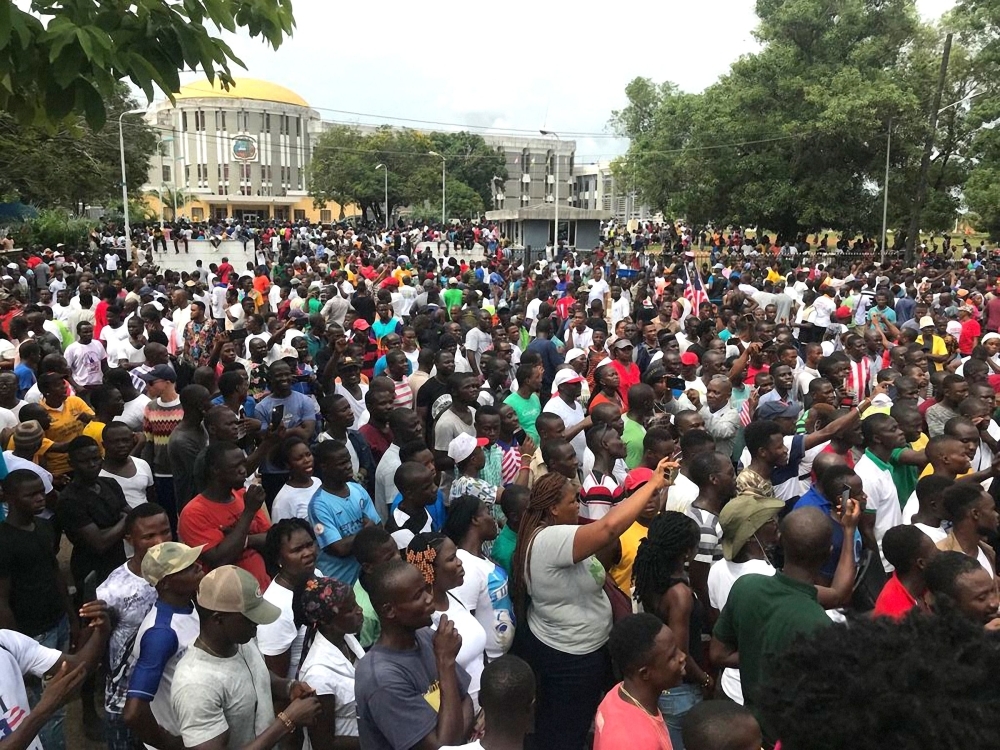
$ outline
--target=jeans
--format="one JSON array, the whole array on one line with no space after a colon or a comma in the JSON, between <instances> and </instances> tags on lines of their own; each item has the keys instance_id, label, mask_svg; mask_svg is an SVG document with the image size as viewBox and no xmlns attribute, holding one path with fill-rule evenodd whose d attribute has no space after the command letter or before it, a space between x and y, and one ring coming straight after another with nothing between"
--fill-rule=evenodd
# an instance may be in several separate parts
<instances>
[{"instance_id":1,"label":"jeans","mask_svg":"<svg viewBox=\"0 0 1000 750\"><path fill-rule=\"evenodd\" d=\"M154 475L154 485L156 493L156 502L166 511L172 532L176 534L178 512L176 506L176 500L174 492L173 476Z\"/></svg>"},{"instance_id":2,"label":"jeans","mask_svg":"<svg viewBox=\"0 0 1000 750\"><path fill-rule=\"evenodd\" d=\"M610 657L606 646L590 654L580 655L567 654L544 644L533 635L525 623L523 629L526 633L524 644L527 660L535 672L538 688L535 718L535 734L529 735L526 747L535 750L580 750L586 746L588 733L600 702L612 683Z\"/></svg>"},{"instance_id":3,"label":"jeans","mask_svg":"<svg viewBox=\"0 0 1000 750\"><path fill-rule=\"evenodd\" d=\"M65 750L66 745L63 726L65 721L66 709L65 705L55 711L37 735L45 750ZM47 631L34 636L35 641L45 647L61 651L67 651L70 643L70 631L68 618L64 616L56 625ZM25 676L25 685L30 707L33 709L40 701L43 688L40 679L32 676Z\"/></svg>"},{"instance_id":4,"label":"jeans","mask_svg":"<svg viewBox=\"0 0 1000 750\"><path fill-rule=\"evenodd\" d=\"M123 714L119 713L113 713L109 711L105 715L105 736L108 750L136 750L141 746L124 722Z\"/></svg>"},{"instance_id":5,"label":"jeans","mask_svg":"<svg viewBox=\"0 0 1000 750\"><path fill-rule=\"evenodd\" d=\"M675 750L684 750L681 728L682 722L687 713L704 699L700 686L688 683L683 683L675 688L663 692L658 701L659 708L667 725L672 745Z\"/></svg>"}]
</instances>

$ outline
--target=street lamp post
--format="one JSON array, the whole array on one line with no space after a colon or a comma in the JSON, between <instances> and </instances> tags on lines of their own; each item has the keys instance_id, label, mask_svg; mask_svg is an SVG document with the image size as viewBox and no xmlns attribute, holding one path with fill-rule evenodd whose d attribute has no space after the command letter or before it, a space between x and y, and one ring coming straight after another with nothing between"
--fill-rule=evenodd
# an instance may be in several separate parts
<instances>
[{"instance_id":1,"label":"street lamp post","mask_svg":"<svg viewBox=\"0 0 1000 750\"><path fill-rule=\"evenodd\" d=\"M444 227L446 223L446 161L444 156L437 152L429 150L428 155L436 156L442 158L442 220L441 218L442 227Z\"/></svg>"},{"instance_id":2,"label":"street lamp post","mask_svg":"<svg viewBox=\"0 0 1000 750\"><path fill-rule=\"evenodd\" d=\"M554 169L554 235L553 250L554 256L558 256L559 250L558 224L559 218L559 156L558 147L553 151ZM538 132L545 136L551 136L555 138L557 143L561 143L561 139L559 135L552 131L542 129Z\"/></svg>"},{"instance_id":3,"label":"street lamp post","mask_svg":"<svg viewBox=\"0 0 1000 750\"><path fill-rule=\"evenodd\" d=\"M384 216L386 231L389 227L388 213L389 215L388 196L388 170L386 166L380 163L375 168L376 171L380 169L384 170L385 184L384 194L385 198L385 211Z\"/></svg>"},{"instance_id":4,"label":"street lamp post","mask_svg":"<svg viewBox=\"0 0 1000 750\"><path fill-rule=\"evenodd\" d=\"M145 114L145 109L133 109L121 113L119 117L119 129L121 172L125 234L125 239L126 263L131 257L131 241L127 192L125 155L123 131L122 119L125 115L134 114Z\"/></svg>"},{"instance_id":5,"label":"street lamp post","mask_svg":"<svg viewBox=\"0 0 1000 750\"><path fill-rule=\"evenodd\" d=\"M890 118L888 125L887 136L886 155L884 185L882 228L881 235L881 262L884 266L886 254L887 227L888 187L890 160L891 136L892 119Z\"/></svg>"}]
</instances>

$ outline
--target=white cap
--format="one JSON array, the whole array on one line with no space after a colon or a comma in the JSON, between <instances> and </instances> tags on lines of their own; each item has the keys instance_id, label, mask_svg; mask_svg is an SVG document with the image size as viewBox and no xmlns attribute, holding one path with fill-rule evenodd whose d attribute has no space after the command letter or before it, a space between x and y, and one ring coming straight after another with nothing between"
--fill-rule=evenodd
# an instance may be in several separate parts
<instances>
[{"instance_id":1,"label":"white cap","mask_svg":"<svg viewBox=\"0 0 1000 750\"><path fill-rule=\"evenodd\" d=\"M553 395L557 394L559 386L565 384L580 383L586 380L574 370L570 368L565 368L558 370L553 380L552 391Z\"/></svg>"},{"instance_id":2,"label":"white cap","mask_svg":"<svg viewBox=\"0 0 1000 750\"><path fill-rule=\"evenodd\" d=\"M578 348L572 348L565 353L564 362L568 364L569 363L581 356L585 356L586 352L582 349Z\"/></svg>"},{"instance_id":3,"label":"white cap","mask_svg":"<svg viewBox=\"0 0 1000 750\"><path fill-rule=\"evenodd\" d=\"M486 438L477 438L465 433L461 433L451 440L448 449L448 456L457 464L467 459L474 451L478 447L485 447L490 441Z\"/></svg>"}]
</instances>

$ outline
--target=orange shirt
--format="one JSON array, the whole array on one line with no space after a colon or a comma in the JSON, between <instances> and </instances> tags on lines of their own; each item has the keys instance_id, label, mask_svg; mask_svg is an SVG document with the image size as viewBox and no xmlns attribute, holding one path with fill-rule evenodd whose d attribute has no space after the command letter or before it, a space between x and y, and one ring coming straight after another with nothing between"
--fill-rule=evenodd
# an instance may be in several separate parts
<instances>
[{"instance_id":1,"label":"orange shirt","mask_svg":"<svg viewBox=\"0 0 1000 750\"><path fill-rule=\"evenodd\" d=\"M244 489L232 492L232 501L224 504L211 501L201 494L194 497L182 510L178 522L178 536L182 542L190 546L205 545L205 549L212 549L223 541L228 530L233 528L244 510ZM262 591L266 589L271 580L267 572L262 554L247 546L233 564L251 573L258 580ZM250 526L249 534L266 533L272 524L263 508L256 513Z\"/></svg>"}]
</instances>

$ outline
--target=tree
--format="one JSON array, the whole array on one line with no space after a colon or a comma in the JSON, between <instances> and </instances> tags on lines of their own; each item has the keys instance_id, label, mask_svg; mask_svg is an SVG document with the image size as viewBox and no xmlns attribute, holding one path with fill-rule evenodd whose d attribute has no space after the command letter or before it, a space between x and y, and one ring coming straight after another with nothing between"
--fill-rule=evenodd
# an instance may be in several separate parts
<instances>
[{"instance_id":1,"label":"tree","mask_svg":"<svg viewBox=\"0 0 1000 750\"><path fill-rule=\"evenodd\" d=\"M492 206L494 199L493 179L498 176L502 182L508 178L505 155L489 147L481 135L465 132L456 133L433 133L429 135L434 145L433 150L445 156L448 179L454 178L477 193L481 199L481 206Z\"/></svg>"},{"instance_id":2,"label":"tree","mask_svg":"<svg viewBox=\"0 0 1000 750\"><path fill-rule=\"evenodd\" d=\"M88 125L81 116L69 117L54 129L21 123L8 113L0 112L0 193L14 195L24 202L47 207L59 207L79 213L88 205L121 205L121 170L117 122L108 122L98 128ZM139 195L141 185L146 182L150 157L156 151L156 133L139 118L132 118L125 133L126 176L133 196ZM106 106L114 119L120 113L139 106L124 84L117 84Z\"/></svg>"},{"instance_id":3,"label":"tree","mask_svg":"<svg viewBox=\"0 0 1000 750\"><path fill-rule=\"evenodd\" d=\"M933 89L939 59L938 30L920 25L912 0L757 0L760 23L755 33L764 46L760 52L737 60L726 75L699 95L680 92L675 86L637 79L627 86L628 107L611 115L615 131L632 139L628 153L614 165L619 176L653 206L698 224L759 226L791 238L800 233L828 228L876 234L880 228L887 134L891 124L893 136L889 192L892 223L901 223L908 213L927 122L927 91ZM958 191L967 167L959 156L969 135L962 111L941 119L936 139L938 147L931 165L926 218L937 228L953 223L959 202ZM949 90L957 95L969 85L971 70L949 76Z\"/></svg>"},{"instance_id":4,"label":"tree","mask_svg":"<svg viewBox=\"0 0 1000 750\"><path fill-rule=\"evenodd\" d=\"M398 207L425 203L440 206L441 184L440 159L428 153L433 150L446 156L448 212L451 217L480 215L484 204L483 191L491 201L491 179L494 174L505 177L505 170L496 168L499 155L489 150L480 137L467 134L426 134L415 130L384 127L366 135L349 126L337 126L320 135L314 147L309 170L309 192L318 208L333 200L341 205L356 204L364 214L373 215L380 224L385 224L385 172L376 168L380 163L387 170L389 215ZM466 179L476 181L475 185L467 184Z\"/></svg>"},{"instance_id":5,"label":"tree","mask_svg":"<svg viewBox=\"0 0 1000 750\"><path fill-rule=\"evenodd\" d=\"M11 113L21 123L54 125L72 112L80 113L94 129L102 128L107 116L106 101L112 97L120 80L129 79L152 101L155 88L170 96L180 88L179 70L200 68L211 82L217 77L223 86L233 85L230 64L246 67L220 37L220 32L241 29L254 38L261 38L276 49L294 28L291 0L187 0L167 3L160 0L61 0L57 3L33 0L23 9L9 0L0 3L0 109Z\"/></svg>"},{"instance_id":6,"label":"tree","mask_svg":"<svg viewBox=\"0 0 1000 750\"><path fill-rule=\"evenodd\" d=\"M147 191L147 194L156 197L161 203L165 212L169 217L169 221L176 221L177 217L176 213L182 211L192 196L181 189L162 187L164 188L154 188Z\"/></svg>"}]
</instances>

